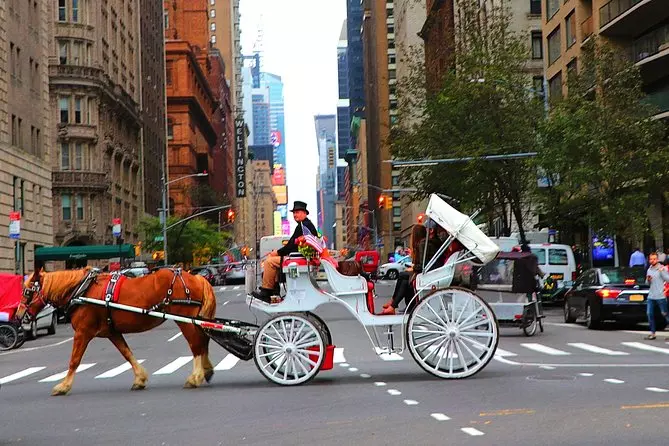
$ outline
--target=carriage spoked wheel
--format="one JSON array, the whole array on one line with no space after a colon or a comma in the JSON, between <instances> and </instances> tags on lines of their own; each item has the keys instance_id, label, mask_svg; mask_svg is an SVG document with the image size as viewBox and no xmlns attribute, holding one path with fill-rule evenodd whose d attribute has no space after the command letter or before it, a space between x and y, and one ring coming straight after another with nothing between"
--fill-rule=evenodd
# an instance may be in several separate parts
<instances>
[{"instance_id":1,"label":"carriage spoked wheel","mask_svg":"<svg viewBox=\"0 0 669 446\"><path fill-rule=\"evenodd\" d=\"M305 314L283 314L270 319L258 330L254 343L254 360L259 371L267 379L276 384L287 386L303 384L314 378L322 366L325 357L326 343L324 332L318 321Z\"/></svg>"},{"instance_id":2,"label":"carriage spoked wheel","mask_svg":"<svg viewBox=\"0 0 669 446\"><path fill-rule=\"evenodd\" d=\"M15 347L19 339L19 333L16 327L12 324L0 324L0 351L10 350Z\"/></svg>"},{"instance_id":3,"label":"carriage spoked wheel","mask_svg":"<svg viewBox=\"0 0 669 446\"><path fill-rule=\"evenodd\" d=\"M497 347L499 338L498 324L491 308L484 300L469 290L458 288L446 288L435 292L420 301L409 316L405 333L410 352L416 362L426 371L438 377L446 379L458 379L472 376L484 368L493 357Z\"/></svg>"}]
</instances>

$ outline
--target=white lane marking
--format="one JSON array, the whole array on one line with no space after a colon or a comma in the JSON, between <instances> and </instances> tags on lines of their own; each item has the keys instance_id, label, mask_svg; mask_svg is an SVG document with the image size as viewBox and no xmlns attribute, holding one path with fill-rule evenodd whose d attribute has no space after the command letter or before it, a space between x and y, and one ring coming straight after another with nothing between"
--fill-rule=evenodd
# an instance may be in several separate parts
<instances>
[{"instance_id":1,"label":"white lane marking","mask_svg":"<svg viewBox=\"0 0 669 446\"><path fill-rule=\"evenodd\" d=\"M239 297L243 294L241 293L237 293L236 296Z\"/></svg>"},{"instance_id":2,"label":"white lane marking","mask_svg":"<svg viewBox=\"0 0 669 446\"><path fill-rule=\"evenodd\" d=\"M346 361L344 354L344 348L342 347L335 347L333 361L335 363L345 363Z\"/></svg>"},{"instance_id":3,"label":"white lane marking","mask_svg":"<svg viewBox=\"0 0 669 446\"><path fill-rule=\"evenodd\" d=\"M495 355L493 358L494 359L499 362L510 365L520 365L522 364L511 360L506 359L506 358Z\"/></svg>"},{"instance_id":4,"label":"white lane marking","mask_svg":"<svg viewBox=\"0 0 669 446\"><path fill-rule=\"evenodd\" d=\"M496 350L495 355L495 356L504 357L511 357L516 356L518 355L514 353L509 351L504 350L498 347Z\"/></svg>"},{"instance_id":5,"label":"white lane marking","mask_svg":"<svg viewBox=\"0 0 669 446\"><path fill-rule=\"evenodd\" d=\"M405 404L411 406L420 404L418 403L420 402L413 400L404 400L404 402Z\"/></svg>"},{"instance_id":6,"label":"white lane marking","mask_svg":"<svg viewBox=\"0 0 669 446\"><path fill-rule=\"evenodd\" d=\"M172 342L173 341L179 337L182 336L182 332L180 332L176 334L168 339L168 342Z\"/></svg>"},{"instance_id":7,"label":"white lane marking","mask_svg":"<svg viewBox=\"0 0 669 446\"><path fill-rule=\"evenodd\" d=\"M360 374L360 377L364 379L372 378L371 377L371 375L365 373L361 373L363 374Z\"/></svg>"},{"instance_id":8,"label":"white lane marking","mask_svg":"<svg viewBox=\"0 0 669 446\"><path fill-rule=\"evenodd\" d=\"M241 288L241 286L234 286L233 290L240 290Z\"/></svg>"},{"instance_id":9,"label":"white lane marking","mask_svg":"<svg viewBox=\"0 0 669 446\"><path fill-rule=\"evenodd\" d=\"M95 379L103 379L115 377L128 370L132 369L131 363L125 362L119 366L109 370L95 377ZM145 359L140 359L137 363L141 363L145 362Z\"/></svg>"},{"instance_id":10,"label":"white lane marking","mask_svg":"<svg viewBox=\"0 0 669 446\"><path fill-rule=\"evenodd\" d=\"M571 353L556 349L537 343L524 343L519 345L532 350L554 356L561 356L570 355Z\"/></svg>"},{"instance_id":11,"label":"white lane marking","mask_svg":"<svg viewBox=\"0 0 669 446\"><path fill-rule=\"evenodd\" d=\"M73 336L62 341L55 343L37 347L23 348L3 353L0 353L0 356L10 355L13 354L22 353L39 350L62 345L73 340Z\"/></svg>"},{"instance_id":12,"label":"white lane marking","mask_svg":"<svg viewBox=\"0 0 669 446\"><path fill-rule=\"evenodd\" d=\"M644 389L652 392L663 393L669 392L669 390L661 388L655 387L648 387Z\"/></svg>"},{"instance_id":13,"label":"white lane marking","mask_svg":"<svg viewBox=\"0 0 669 446\"><path fill-rule=\"evenodd\" d=\"M39 381L40 382L53 382L61 380L65 378L68 372L67 370L62 372L52 375ZM76 369L75 374L86 370L96 365L96 363L91 363L89 364L80 364L78 368Z\"/></svg>"},{"instance_id":14,"label":"white lane marking","mask_svg":"<svg viewBox=\"0 0 669 446\"><path fill-rule=\"evenodd\" d=\"M579 375L585 377L590 377L595 375L591 373L590 373L579 373Z\"/></svg>"},{"instance_id":15,"label":"white lane marking","mask_svg":"<svg viewBox=\"0 0 669 446\"><path fill-rule=\"evenodd\" d=\"M350 364L343 362L345 363L340 363L339 366L342 367L349 367L350 365Z\"/></svg>"},{"instance_id":16,"label":"white lane marking","mask_svg":"<svg viewBox=\"0 0 669 446\"><path fill-rule=\"evenodd\" d=\"M585 343L568 343L567 345L594 353L613 356L618 356L629 355L629 353L621 351L617 351L604 348L589 344Z\"/></svg>"},{"instance_id":17,"label":"white lane marking","mask_svg":"<svg viewBox=\"0 0 669 446\"><path fill-rule=\"evenodd\" d=\"M625 382L625 381L617 379L609 378L610 379L605 379L602 381L615 384L621 384Z\"/></svg>"},{"instance_id":18,"label":"white lane marking","mask_svg":"<svg viewBox=\"0 0 669 446\"><path fill-rule=\"evenodd\" d=\"M30 375L39 372L47 367L31 367L24 370L2 378L0 378L0 384L5 384L19 379Z\"/></svg>"},{"instance_id":19,"label":"white lane marking","mask_svg":"<svg viewBox=\"0 0 669 446\"><path fill-rule=\"evenodd\" d=\"M390 395L395 396L401 395L401 392L399 390L393 389L388 389L387 391Z\"/></svg>"},{"instance_id":20,"label":"white lane marking","mask_svg":"<svg viewBox=\"0 0 669 446\"><path fill-rule=\"evenodd\" d=\"M480 436L484 435L484 433L474 428L468 427L466 428L461 428L461 431L468 434L468 435L475 436Z\"/></svg>"},{"instance_id":21,"label":"white lane marking","mask_svg":"<svg viewBox=\"0 0 669 446\"><path fill-rule=\"evenodd\" d=\"M669 354L669 349L654 346L639 342L622 342L622 345L642 350L649 351L666 354Z\"/></svg>"},{"instance_id":22,"label":"white lane marking","mask_svg":"<svg viewBox=\"0 0 669 446\"><path fill-rule=\"evenodd\" d=\"M348 369L351 372L357 372L358 370L358 368L352 367Z\"/></svg>"},{"instance_id":23,"label":"white lane marking","mask_svg":"<svg viewBox=\"0 0 669 446\"><path fill-rule=\"evenodd\" d=\"M544 366L539 367L546 370L553 370L557 367L551 366L547 366L548 365Z\"/></svg>"},{"instance_id":24,"label":"white lane marking","mask_svg":"<svg viewBox=\"0 0 669 446\"><path fill-rule=\"evenodd\" d=\"M375 348L377 354L382 360L387 361L399 361L404 359L403 357L396 353L389 353L378 347Z\"/></svg>"},{"instance_id":25,"label":"white lane marking","mask_svg":"<svg viewBox=\"0 0 669 446\"><path fill-rule=\"evenodd\" d=\"M225 305L229 304L229 301L224 301L222 304L222 306L226 306Z\"/></svg>"},{"instance_id":26,"label":"white lane marking","mask_svg":"<svg viewBox=\"0 0 669 446\"><path fill-rule=\"evenodd\" d=\"M177 370L191 361L194 358L191 356L181 356L152 374L155 375L159 375L170 374Z\"/></svg>"},{"instance_id":27,"label":"white lane marking","mask_svg":"<svg viewBox=\"0 0 669 446\"><path fill-rule=\"evenodd\" d=\"M431 417L438 421L447 421L451 418L442 413L433 413L432 412Z\"/></svg>"},{"instance_id":28,"label":"white lane marking","mask_svg":"<svg viewBox=\"0 0 669 446\"><path fill-rule=\"evenodd\" d=\"M386 383L384 382L374 382L375 386L380 387L386 386Z\"/></svg>"},{"instance_id":29,"label":"white lane marking","mask_svg":"<svg viewBox=\"0 0 669 446\"><path fill-rule=\"evenodd\" d=\"M214 370L218 371L225 370L229 370L233 368L239 361L240 359L232 354L228 354L219 364L215 366Z\"/></svg>"},{"instance_id":30,"label":"white lane marking","mask_svg":"<svg viewBox=\"0 0 669 446\"><path fill-rule=\"evenodd\" d=\"M220 292L224 292L226 289L226 287L220 287L218 291Z\"/></svg>"}]
</instances>

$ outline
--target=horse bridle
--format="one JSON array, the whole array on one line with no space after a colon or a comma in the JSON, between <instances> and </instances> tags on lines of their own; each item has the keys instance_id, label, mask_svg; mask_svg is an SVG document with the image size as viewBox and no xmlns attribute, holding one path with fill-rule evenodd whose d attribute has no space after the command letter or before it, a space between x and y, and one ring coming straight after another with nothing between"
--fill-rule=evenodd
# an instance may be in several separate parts
<instances>
[{"instance_id":1,"label":"horse bridle","mask_svg":"<svg viewBox=\"0 0 669 446\"><path fill-rule=\"evenodd\" d=\"M33 282L31 288L24 288L23 295L26 299L25 305L26 307L26 314L30 317L31 322L35 320L37 315L31 314L30 307L35 297L39 298L39 302L45 306L50 303L47 299L42 292L41 285L38 280Z\"/></svg>"}]
</instances>

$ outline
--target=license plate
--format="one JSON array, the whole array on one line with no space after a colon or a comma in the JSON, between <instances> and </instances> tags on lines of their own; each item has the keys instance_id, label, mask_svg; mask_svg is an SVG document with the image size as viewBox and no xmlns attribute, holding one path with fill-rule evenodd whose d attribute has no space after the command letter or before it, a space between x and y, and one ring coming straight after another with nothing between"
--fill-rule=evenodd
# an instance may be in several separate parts
<instances>
[{"instance_id":1,"label":"license plate","mask_svg":"<svg viewBox=\"0 0 669 446\"><path fill-rule=\"evenodd\" d=\"M565 277L563 276L565 275L561 274L554 273L549 276L554 280L561 280Z\"/></svg>"},{"instance_id":2,"label":"license plate","mask_svg":"<svg viewBox=\"0 0 669 446\"><path fill-rule=\"evenodd\" d=\"M629 299L631 301L642 301L644 300L644 296L642 295L631 295Z\"/></svg>"}]
</instances>

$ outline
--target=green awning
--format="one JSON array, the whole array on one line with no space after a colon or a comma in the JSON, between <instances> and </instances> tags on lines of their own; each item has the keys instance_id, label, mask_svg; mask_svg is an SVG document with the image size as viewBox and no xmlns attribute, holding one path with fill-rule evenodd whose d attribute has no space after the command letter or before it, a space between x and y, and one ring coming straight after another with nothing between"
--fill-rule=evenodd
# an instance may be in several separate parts
<instances>
[{"instance_id":1,"label":"green awning","mask_svg":"<svg viewBox=\"0 0 669 446\"><path fill-rule=\"evenodd\" d=\"M40 260L44 261L53 260L61 260L106 259L117 257L134 258L135 256L134 246L131 244L125 244L121 245L99 245L77 246L49 247L41 247L36 249L35 254L35 260Z\"/></svg>"}]
</instances>

